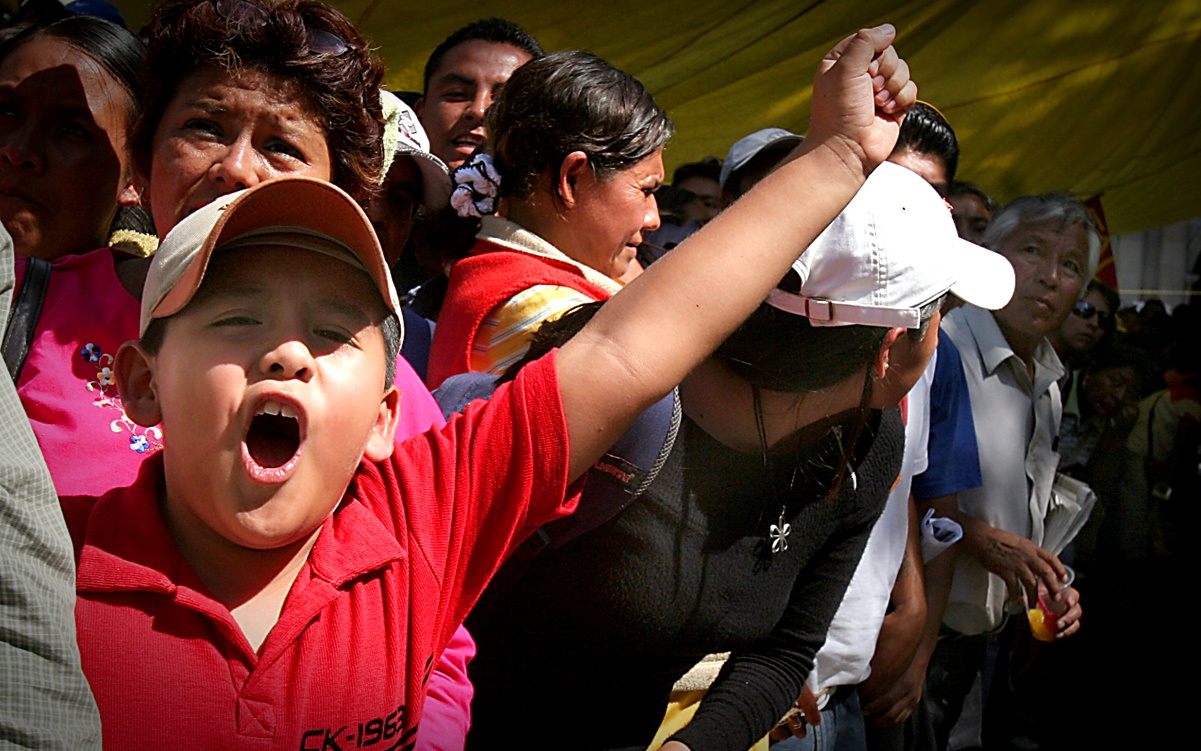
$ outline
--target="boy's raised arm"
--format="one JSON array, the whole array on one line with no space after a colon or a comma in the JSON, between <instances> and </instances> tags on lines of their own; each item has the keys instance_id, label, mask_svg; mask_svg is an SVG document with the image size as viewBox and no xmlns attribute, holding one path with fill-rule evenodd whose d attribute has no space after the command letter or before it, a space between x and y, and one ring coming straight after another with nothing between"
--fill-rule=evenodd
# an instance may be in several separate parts
<instances>
[{"instance_id":1,"label":"boy's raised arm","mask_svg":"<svg viewBox=\"0 0 1201 751\"><path fill-rule=\"evenodd\" d=\"M810 134L788 162L760 182L753 190L656 264L605 305L588 326L562 348L558 356L558 371L571 445L571 476L578 477L614 442L640 412L676 385L754 311L801 253L850 201L871 171L891 153L903 115L917 98L906 64L891 45L896 30L888 24L849 36L826 55L815 78Z\"/></svg>"}]
</instances>

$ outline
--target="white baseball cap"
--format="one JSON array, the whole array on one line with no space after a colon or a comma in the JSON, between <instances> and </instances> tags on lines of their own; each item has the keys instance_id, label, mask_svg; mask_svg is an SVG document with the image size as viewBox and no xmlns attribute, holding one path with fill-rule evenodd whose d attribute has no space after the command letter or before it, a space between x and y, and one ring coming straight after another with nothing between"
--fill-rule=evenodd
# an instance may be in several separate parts
<instances>
[{"instance_id":1,"label":"white baseball cap","mask_svg":"<svg viewBox=\"0 0 1201 751\"><path fill-rule=\"evenodd\" d=\"M320 252L363 270L373 280L386 306L400 319L400 305L384 255L368 217L356 201L334 184L308 177L282 177L219 198L187 216L165 236L152 260L143 289L140 328L143 336L153 319L171 316L184 308L200 287L210 258L217 248L241 245L271 245Z\"/></svg>"},{"instance_id":2,"label":"white baseball cap","mask_svg":"<svg viewBox=\"0 0 1201 751\"><path fill-rule=\"evenodd\" d=\"M920 309L949 291L972 305L995 310L1007 304L1013 294L1015 279L1012 265L1002 256L958 237L949 206L927 181L904 167L886 162L876 168L853 199L792 266L802 281L799 295L775 288L766 301L778 309L808 317L814 326L859 325L920 328Z\"/></svg>"}]
</instances>

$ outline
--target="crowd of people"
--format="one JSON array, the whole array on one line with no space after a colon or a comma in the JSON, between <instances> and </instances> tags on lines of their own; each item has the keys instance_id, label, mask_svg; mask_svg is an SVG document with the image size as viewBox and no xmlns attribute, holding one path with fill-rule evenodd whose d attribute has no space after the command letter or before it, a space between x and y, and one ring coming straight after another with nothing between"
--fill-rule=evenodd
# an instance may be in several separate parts
<instances>
[{"instance_id":1,"label":"crowd of people","mask_svg":"<svg viewBox=\"0 0 1201 751\"><path fill-rule=\"evenodd\" d=\"M888 25L849 35L818 64L809 131L732 132L729 153L682 166L663 184L673 121L638 80L588 51L550 51L510 20L486 18L452 32L428 58L421 92L383 91L384 64L352 23L322 0L163 0L136 35L107 3L23 3L23 18L0 33L0 316L4 324L0 480L0 742L31 748L485 749L505 745L647 750L1069 748L1081 737L1050 705L1075 668L1109 646L1080 636L1083 600L1117 611L1156 561L1183 559L1197 490L1200 405L1194 349L1181 345L1195 314L1148 303L1122 326L1119 294L1094 278L1103 241L1089 208L1067 193L1022 196L1002 207L980 186L956 180L960 144L944 115L921 101Z\"/></svg>"}]
</instances>

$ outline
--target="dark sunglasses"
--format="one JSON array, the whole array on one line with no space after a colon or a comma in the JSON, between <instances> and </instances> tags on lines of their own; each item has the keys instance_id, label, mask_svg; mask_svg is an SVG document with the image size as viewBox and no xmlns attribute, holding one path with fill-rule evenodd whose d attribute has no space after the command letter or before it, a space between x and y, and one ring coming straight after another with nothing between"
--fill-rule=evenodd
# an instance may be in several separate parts
<instances>
[{"instance_id":1,"label":"dark sunglasses","mask_svg":"<svg viewBox=\"0 0 1201 751\"><path fill-rule=\"evenodd\" d=\"M1108 325L1112 319L1112 314L1100 310L1092 304L1082 300L1075 303L1072 312L1081 319L1088 320L1096 316L1098 317L1098 324L1103 327Z\"/></svg>"},{"instance_id":2,"label":"dark sunglasses","mask_svg":"<svg viewBox=\"0 0 1201 751\"><path fill-rule=\"evenodd\" d=\"M213 0L213 6L220 17L232 24L249 23L260 27L266 24L270 18L270 13L263 7L247 0ZM349 48L347 42L335 34L325 31L306 28L306 38L308 49L311 54L326 54L337 56L344 54Z\"/></svg>"}]
</instances>

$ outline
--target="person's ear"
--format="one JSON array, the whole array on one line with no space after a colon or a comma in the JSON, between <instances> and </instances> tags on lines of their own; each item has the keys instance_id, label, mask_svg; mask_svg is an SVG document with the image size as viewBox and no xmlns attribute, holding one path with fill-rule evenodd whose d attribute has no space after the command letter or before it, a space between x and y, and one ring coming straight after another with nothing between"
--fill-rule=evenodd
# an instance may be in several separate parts
<instances>
[{"instance_id":1,"label":"person's ear","mask_svg":"<svg viewBox=\"0 0 1201 751\"><path fill-rule=\"evenodd\" d=\"M130 181L136 200L131 204L122 203L122 205L140 205L149 212L149 198L150 162L149 154L142 154L136 146L131 146ZM133 131L135 132L143 125L140 118Z\"/></svg>"},{"instance_id":2,"label":"person's ear","mask_svg":"<svg viewBox=\"0 0 1201 751\"><path fill-rule=\"evenodd\" d=\"M898 341L903 341L902 336L907 330L903 328L893 327L887 332L872 364L872 375L877 380L882 380L887 376L891 361L901 353L894 353L894 347L899 346Z\"/></svg>"},{"instance_id":3,"label":"person's ear","mask_svg":"<svg viewBox=\"0 0 1201 751\"><path fill-rule=\"evenodd\" d=\"M146 352L139 341L128 341L119 348L114 361L114 367L116 382L123 407L127 416L137 424L144 427L152 427L161 422L162 416L161 404L158 400L154 375L154 358Z\"/></svg>"},{"instance_id":4,"label":"person's ear","mask_svg":"<svg viewBox=\"0 0 1201 751\"><path fill-rule=\"evenodd\" d=\"M149 184L149 173L144 171L135 164L132 174L132 184L137 196L137 204L149 214L151 213L151 206Z\"/></svg>"},{"instance_id":5,"label":"person's ear","mask_svg":"<svg viewBox=\"0 0 1201 751\"><path fill-rule=\"evenodd\" d=\"M376 462L384 461L390 457L394 449L395 441L395 432L397 428L400 412L401 394L395 386L391 386L381 399L379 411L364 451L364 457L371 461Z\"/></svg>"},{"instance_id":6,"label":"person's ear","mask_svg":"<svg viewBox=\"0 0 1201 751\"><path fill-rule=\"evenodd\" d=\"M897 382L897 369L893 368L893 364L903 362L908 350L909 339L904 328L891 328L887 333L871 365L871 394L869 403L872 408L882 409L894 406L898 403L908 389L903 389Z\"/></svg>"},{"instance_id":7,"label":"person's ear","mask_svg":"<svg viewBox=\"0 0 1201 751\"><path fill-rule=\"evenodd\" d=\"M130 168L119 193L117 201L119 206L128 208L140 205L142 192L139 181L134 174L134 170Z\"/></svg>"},{"instance_id":8,"label":"person's ear","mask_svg":"<svg viewBox=\"0 0 1201 751\"><path fill-rule=\"evenodd\" d=\"M581 151L573 151L566 156L560 166L556 184L557 193L565 207L573 209L579 202L579 182L590 169L589 161L587 155Z\"/></svg>"},{"instance_id":9,"label":"person's ear","mask_svg":"<svg viewBox=\"0 0 1201 751\"><path fill-rule=\"evenodd\" d=\"M117 197L118 206L128 208L140 205L144 186L146 182L141 176L137 164L137 160L131 157L126 164L122 172L121 181Z\"/></svg>"},{"instance_id":10,"label":"person's ear","mask_svg":"<svg viewBox=\"0 0 1201 751\"><path fill-rule=\"evenodd\" d=\"M425 101L425 97L423 96L416 100L412 108L418 119L420 121L423 115Z\"/></svg>"}]
</instances>

